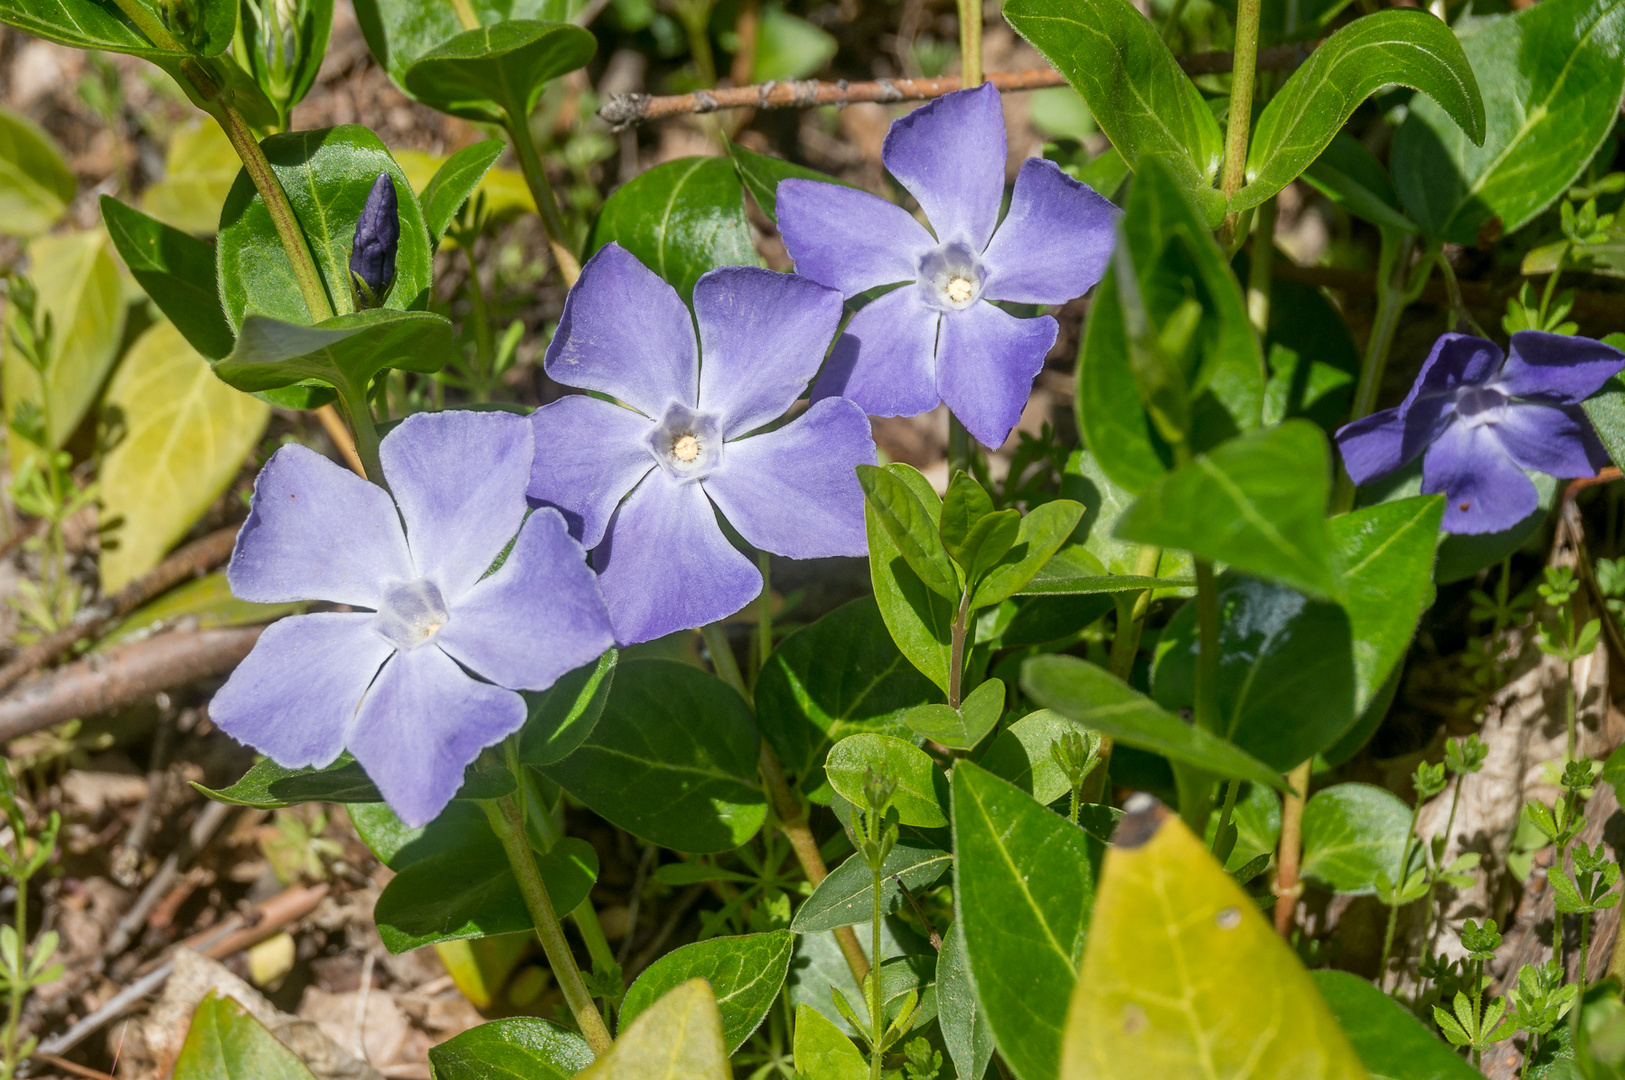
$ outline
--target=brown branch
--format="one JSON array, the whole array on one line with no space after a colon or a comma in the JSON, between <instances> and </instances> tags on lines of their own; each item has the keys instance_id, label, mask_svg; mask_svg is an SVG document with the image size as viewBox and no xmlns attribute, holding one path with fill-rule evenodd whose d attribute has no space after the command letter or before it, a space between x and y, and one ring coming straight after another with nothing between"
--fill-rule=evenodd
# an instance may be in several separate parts
<instances>
[{"instance_id":1,"label":"brown branch","mask_svg":"<svg viewBox=\"0 0 1625 1080\"><path fill-rule=\"evenodd\" d=\"M248 654L264 627L255 626L168 632L97 654L29 680L0 701L0 743L69 719L88 716L134 703L193 680L229 671Z\"/></svg>"},{"instance_id":2,"label":"brown branch","mask_svg":"<svg viewBox=\"0 0 1625 1080\"><path fill-rule=\"evenodd\" d=\"M79 612L70 625L47 636L23 650L0 670L0 692L8 690L28 674L51 663L79 642L96 634L113 620L123 617L172 587L194 576L210 571L230 557L238 528L233 526L218 530L182 548L146 574Z\"/></svg>"},{"instance_id":3,"label":"brown branch","mask_svg":"<svg viewBox=\"0 0 1625 1080\"><path fill-rule=\"evenodd\" d=\"M692 113L706 113L728 108L803 108L817 105L868 102L887 103L928 99L962 88L959 76L931 78L824 82L815 80L773 81L742 87L699 91L682 95L656 97L640 93L612 94L597 114L616 130L668 116ZM1052 67L1015 72L988 72L984 79L1004 93L1068 85L1064 76ZM1261 70L1289 70L1301 65L1318 42L1314 41L1259 50L1257 67ZM1222 74L1231 71L1233 60L1230 52L1208 52L1177 57L1178 64L1190 75Z\"/></svg>"}]
</instances>

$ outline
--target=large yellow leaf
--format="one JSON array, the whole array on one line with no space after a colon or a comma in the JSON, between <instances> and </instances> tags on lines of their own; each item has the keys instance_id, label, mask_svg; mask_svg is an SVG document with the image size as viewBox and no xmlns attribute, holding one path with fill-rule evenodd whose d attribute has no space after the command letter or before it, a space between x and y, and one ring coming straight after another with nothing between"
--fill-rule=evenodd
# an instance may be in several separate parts
<instances>
[{"instance_id":1,"label":"large yellow leaf","mask_svg":"<svg viewBox=\"0 0 1625 1080\"><path fill-rule=\"evenodd\" d=\"M216 234L223 204L242 167L241 162L219 125L212 120L199 118L177 129L171 137L166 154L164 179L146 189L142 199L143 209L152 216L180 230L203 236Z\"/></svg>"},{"instance_id":2,"label":"large yellow leaf","mask_svg":"<svg viewBox=\"0 0 1625 1080\"><path fill-rule=\"evenodd\" d=\"M1142 795L1122 824L1106 856L1087 945L1064 1039L1061 1080L1366 1080L1368 1074L1301 963L1259 913L1256 906L1181 821L1156 801Z\"/></svg>"},{"instance_id":3,"label":"large yellow leaf","mask_svg":"<svg viewBox=\"0 0 1625 1080\"><path fill-rule=\"evenodd\" d=\"M111 538L117 544L100 556L103 589L115 590L155 565L233 481L245 457L260 439L271 410L267 404L218 380L205 360L169 322L159 322L144 333L131 348L108 388L104 415L121 438L105 456L100 475L104 523L121 521Z\"/></svg>"},{"instance_id":4,"label":"large yellow leaf","mask_svg":"<svg viewBox=\"0 0 1625 1080\"><path fill-rule=\"evenodd\" d=\"M696 978L676 986L642 1013L615 1043L609 1053L580 1075L578 1080L729 1080L730 1073L722 1032L720 1016L711 987L704 978Z\"/></svg>"}]
</instances>

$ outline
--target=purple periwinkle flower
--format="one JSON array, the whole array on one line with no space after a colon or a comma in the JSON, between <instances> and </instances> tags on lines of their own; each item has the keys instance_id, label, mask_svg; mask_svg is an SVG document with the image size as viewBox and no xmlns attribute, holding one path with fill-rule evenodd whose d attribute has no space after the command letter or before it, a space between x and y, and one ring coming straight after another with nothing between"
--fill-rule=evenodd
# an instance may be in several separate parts
<instances>
[{"instance_id":1,"label":"purple periwinkle flower","mask_svg":"<svg viewBox=\"0 0 1625 1080\"><path fill-rule=\"evenodd\" d=\"M449 412L410 416L382 440L379 454L392 494L299 445L281 447L262 470L227 572L237 598L269 603L319 599L366 610L295 615L272 624L212 701L211 717L224 731L289 768L328 765L348 748L396 814L410 826L434 820L461 786L465 769L482 750L521 728L528 709L518 690L544 690L562 674L591 661L614 643L610 623L596 579L558 512L546 508L530 514L525 496L535 442L523 417L497 412ZM486 573L511 541L513 546L496 572Z\"/></svg>"},{"instance_id":2,"label":"purple periwinkle flower","mask_svg":"<svg viewBox=\"0 0 1625 1080\"><path fill-rule=\"evenodd\" d=\"M1016 318L992 302L1057 305L1085 294L1104 275L1114 244L1119 210L1088 186L1067 177L1053 161L1031 158L1021 165L1008 212L1000 223L1007 147L1000 95L988 84L945 95L893 123L884 144L883 163L918 202L931 227L929 231L900 207L860 190L802 179L782 180L776 194L779 226L798 273L852 296L878 287L905 283L856 312L813 390L813 400L844 395L874 415L916 415L944 402L980 443L1001 446L1020 417L1059 326L1053 317Z\"/></svg>"},{"instance_id":3,"label":"purple periwinkle flower","mask_svg":"<svg viewBox=\"0 0 1625 1080\"><path fill-rule=\"evenodd\" d=\"M1567 479L1594 475L1609 459L1579 405L1625 366L1625 354L1596 340L1536 331L1513 333L1509 356L1490 340L1449 332L1438 339L1405 400L1397 407L1375 413L1338 430L1337 442L1350 478L1360 485L1398 469L1423 452L1422 492L1448 497L1442 528L1451 533L1485 533L1505 530L1537 510L1538 494L1525 469Z\"/></svg>"},{"instance_id":4,"label":"purple periwinkle flower","mask_svg":"<svg viewBox=\"0 0 1625 1080\"><path fill-rule=\"evenodd\" d=\"M395 267L400 231L397 196L392 178L388 173L381 173L373 184L357 222L349 263L349 267L367 306L372 306L382 301L395 275Z\"/></svg>"},{"instance_id":5,"label":"purple periwinkle flower","mask_svg":"<svg viewBox=\"0 0 1625 1080\"><path fill-rule=\"evenodd\" d=\"M614 242L594 255L571 291L545 359L545 370L556 382L616 398L624 406L586 395L565 396L532 414L537 452L529 490L531 497L561 509L592 556L619 642L629 644L712 622L736 612L761 592L762 579L754 563L731 544L716 520L718 512L751 546L794 559L866 553L863 501L854 466L877 461L868 417L849 400L827 397L787 424L762 431L786 412L814 377L843 315L841 295L808 279L754 267L727 266L702 275L693 291L694 319L674 289Z\"/></svg>"}]
</instances>

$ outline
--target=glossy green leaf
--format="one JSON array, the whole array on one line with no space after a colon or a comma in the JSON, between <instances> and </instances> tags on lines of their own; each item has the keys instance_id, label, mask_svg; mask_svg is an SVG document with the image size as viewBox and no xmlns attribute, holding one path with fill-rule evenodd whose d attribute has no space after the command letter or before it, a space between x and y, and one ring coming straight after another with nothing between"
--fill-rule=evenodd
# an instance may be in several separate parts
<instances>
[{"instance_id":1,"label":"glossy green leaf","mask_svg":"<svg viewBox=\"0 0 1625 1080\"><path fill-rule=\"evenodd\" d=\"M961 922L957 919L944 933L937 964L937 999L939 1024L949 1057L959 1077L984 1077L995 1047L994 1039L971 972L964 942Z\"/></svg>"},{"instance_id":2,"label":"glossy green leaf","mask_svg":"<svg viewBox=\"0 0 1625 1080\"><path fill-rule=\"evenodd\" d=\"M450 357L454 334L448 319L435 313L372 309L339 316L312 327L254 315L246 317L232 353L214 365L215 374L224 382L246 392L274 390L312 379L332 386L352 401L364 400L371 379L390 368L427 373L438 371Z\"/></svg>"},{"instance_id":3,"label":"glossy green leaf","mask_svg":"<svg viewBox=\"0 0 1625 1080\"><path fill-rule=\"evenodd\" d=\"M1062 1032L1087 934L1095 889L1090 843L1085 833L1016 787L969 762L959 762L952 777L956 899L968 959L990 1028L1004 1059L1019 1080L1054 1080L1059 1074Z\"/></svg>"},{"instance_id":4,"label":"glossy green leaf","mask_svg":"<svg viewBox=\"0 0 1625 1080\"><path fill-rule=\"evenodd\" d=\"M904 714L904 721L916 734L951 749L969 750L976 746L995 726L1003 713L1005 687L999 679L990 679L981 684L965 698L958 710L943 703L917 706Z\"/></svg>"},{"instance_id":5,"label":"glossy green leaf","mask_svg":"<svg viewBox=\"0 0 1625 1080\"><path fill-rule=\"evenodd\" d=\"M449 226L505 149L507 145L500 139L488 139L470 145L456 152L439 167L422 191L418 199L427 231L432 242L438 244Z\"/></svg>"},{"instance_id":6,"label":"glossy green leaf","mask_svg":"<svg viewBox=\"0 0 1625 1080\"><path fill-rule=\"evenodd\" d=\"M358 0L354 5L357 19L370 52L385 69L393 81L404 89L404 74L419 58L465 31L455 7L448 3L425 4L417 0ZM573 13L570 0L469 0L468 8L482 25L498 24L510 20L534 20L563 21Z\"/></svg>"},{"instance_id":7,"label":"glossy green leaf","mask_svg":"<svg viewBox=\"0 0 1625 1080\"><path fill-rule=\"evenodd\" d=\"M961 471L954 474L943 497L939 531L942 544L951 557L963 565L964 561L957 553L964 544L978 522L994 512L993 500L977 481L968 474Z\"/></svg>"},{"instance_id":8,"label":"glossy green leaf","mask_svg":"<svg viewBox=\"0 0 1625 1080\"><path fill-rule=\"evenodd\" d=\"M1182 549L1320 596L1336 596L1342 587L1324 512L1330 493L1330 464L1325 435L1309 421L1291 420L1278 426L1240 436L1164 476L1148 487L1118 522L1117 535L1142 543Z\"/></svg>"},{"instance_id":9,"label":"glossy green leaf","mask_svg":"<svg viewBox=\"0 0 1625 1080\"><path fill-rule=\"evenodd\" d=\"M99 559L102 589L112 593L155 566L237 478L246 457L256 447L270 417L270 406L221 382L204 359L170 322L157 322L129 348L106 390L101 415L109 448L103 456L100 471L102 521L112 526L104 537Z\"/></svg>"},{"instance_id":10,"label":"glossy green leaf","mask_svg":"<svg viewBox=\"0 0 1625 1080\"><path fill-rule=\"evenodd\" d=\"M1013 27L1047 57L1081 95L1112 144L1138 173L1148 157L1162 160L1177 187L1199 203L1204 224L1217 226L1225 210L1224 196L1212 187L1223 156L1223 137L1210 107L1170 52L1156 26L1127 0L1010 0L1004 12Z\"/></svg>"},{"instance_id":11,"label":"glossy green leaf","mask_svg":"<svg viewBox=\"0 0 1625 1080\"><path fill-rule=\"evenodd\" d=\"M62 216L77 193L77 181L53 140L29 118L0 106L0 234L28 237L47 232Z\"/></svg>"},{"instance_id":12,"label":"glossy green leaf","mask_svg":"<svg viewBox=\"0 0 1625 1080\"><path fill-rule=\"evenodd\" d=\"M1363 978L1345 971L1327 970L1311 971L1311 977L1337 1022L1357 1052L1371 1080L1476 1080L1481 1076L1403 1005Z\"/></svg>"},{"instance_id":13,"label":"glossy green leaf","mask_svg":"<svg viewBox=\"0 0 1625 1080\"><path fill-rule=\"evenodd\" d=\"M392 177L398 197L400 231L395 276L381 307L401 312L426 305L432 284L431 245L419 206L406 175L374 133L358 124L273 135L260 144L287 196L311 250L334 312L342 316L356 310L348 262L357 222L376 177L387 172ZM240 173L221 212L217 250L220 294L229 325L240 331L248 314L299 324L312 321L290 263L262 200L245 172Z\"/></svg>"},{"instance_id":14,"label":"glossy green leaf","mask_svg":"<svg viewBox=\"0 0 1625 1080\"><path fill-rule=\"evenodd\" d=\"M1248 152L1247 183L1229 202L1233 212L1256 206L1277 193L1314 162L1364 99L1384 86L1396 83L1422 91L1459 126L1473 144L1482 144L1485 136L1485 108L1473 70L1449 25L1425 11L1392 9L1360 17L1338 30L1312 52L1306 62L1291 74L1265 107L1253 131Z\"/></svg>"},{"instance_id":15,"label":"glossy green leaf","mask_svg":"<svg viewBox=\"0 0 1625 1080\"><path fill-rule=\"evenodd\" d=\"M1405 655L1419 618L1433 600L1432 571L1443 512L1442 496L1420 496L1356 510L1331 519L1330 530L1336 556L1343 569L1344 592L1343 605L1349 616L1354 642L1355 707L1362 711L1368 708Z\"/></svg>"},{"instance_id":16,"label":"glossy green leaf","mask_svg":"<svg viewBox=\"0 0 1625 1080\"><path fill-rule=\"evenodd\" d=\"M1117 575L1106 573L1095 555L1081 545L1073 544L1060 549L1020 591L1019 596L1085 596L1144 591L1148 588L1173 591L1171 585L1188 589L1194 585L1194 579L1172 580L1160 577L1129 574Z\"/></svg>"},{"instance_id":17,"label":"glossy green leaf","mask_svg":"<svg viewBox=\"0 0 1625 1080\"><path fill-rule=\"evenodd\" d=\"M927 586L909 565L873 505L866 501L865 512L871 580L876 602L887 630L904 656L946 694L951 663L951 628L957 616L955 603ZM885 465L885 471L904 481L926 511L933 529L940 519L941 503L927 480L916 470L904 464Z\"/></svg>"},{"instance_id":18,"label":"glossy green leaf","mask_svg":"<svg viewBox=\"0 0 1625 1080\"><path fill-rule=\"evenodd\" d=\"M1149 799L1125 820L1105 857L1088 944L1070 1008L1061 1075L1066 1080L1128 1080L1146 1075L1153 1061L1157 1076L1171 1080L1242 1076L1260 1080L1367 1080L1360 1061L1292 949L1265 920L1253 899L1218 865L1201 841L1164 807Z\"/></svg>"},{"instance_id":19,"label":"glossy green leaf","mask_svg":"<svg viewBox=\"0 0 1625 1080\"><path fill-rule=\"evenodd\" d=\"M1143 546L1115 536L1117 521L1134 500L1134 495L1111 479L1088 448L1080 448L1070 454L1061 479L1061 495L1086 507L1084 513L1070 540L1095 558L1106 574L1126 580L1138 578ZM1180 551L1162 551L1156 565L1156 576L1187 586L1194 582L1192 564L1188 554ZM1063 563L1056 571L1073 570L1079 578L1094 570L1092 566L1080 559L1074 569ZM1050 563L1029 583L1028 591L1033 591L1050 573ZM1051 563L1061 562L1071 549L1070 545L1059 550ZM1172 588L1166 588L1157 595L1174 595Z\"/></svg>"},{"instance_id":20,"label":"glossy green leaf","mask_svg":"<svg viewBox=\"0 0 1625 1080\"><path fill-rule=\"evenodd\" d=\"M1018 597L1006 602L1015 610L994 638L986 638L989 647L1018 648L1046 644L1073 637L1112 610L1114 599L1110 593L1090 591L1068 595L1032 595L1033 581L1029 582ZM989 610L999 614L1000 620L1006 605L1002 604L997 608Z\"/></svg>"},{"instance_id":21,"label":"glossy green leaf","mask_svg":"<svg viewBox=\"0 0 1625 1080\"><path fill-rule=\"evenodd\" d=\"M843 181L824 173L780 159L758 153L729 140L728 151L740 179L749 193L770 221L776 223L776 190L779 182L790 177L844 185Z\"/></svg>"},{"instance_id":22,"label":"glossy green leaf","mask_svg":"<svg viewBox=\"0 0 1625 1080\"><path fill-rule=\"evenodd\" d=\"M908 737L903 713L938 696L935 686L912 666L892 641L873 598L865 597L848 603L785 639L769 658L757 680L755 691L756 721L787 771L814 802L828 803L831 792L822 765L830 747L850 733L869 732Z\"/></svg>"},{"instance_id":23,"label":"glossy green leaf","mask_svg":"<svg viewBox=\"0 0 1625 1080\"><path fill-rule=\"evenodd\" d=\"M528 718L521 732L519 757L524 764L541 767L563 759L581 745L596 726L610 694L619 653L611 647L596 661L562 675L549 690L538 693L521 691L528 707Z\"/></svg>"},{"instance_id":24,"label":"glossy green leaf","mask_svg":"<svg viewBox=\"0 0 1625 1080\"><path fill-rule=\"evenodd\" d=\"M1271 300L1264 344L1269 375L1264 397L1263 420L1269 426L1294 417L1306 417L1330 433L1346 422L1362 360L1344 317L1321 290L1309 285L1278 278L1271 282ZM1239 279L1248 277L1251 262L1245 252L1232 261ZM1285 254L1277 252L1274 258L1285 259Z\"/></svg>"},{"instance_id":25,"label":"glossy green leaf","mask_svg":"<svg viewBox=\"0 0 1625 1080\"><path fill-rule=\"evenodd\" d=\"M806 1004L797 1006L793 1050L796 1073L807 1080L865 1080L870 1075L868 1063L861 1051L840 1029Z\"/></svg>"},{"instance_id":26,"label":"glossy green leaf","mask_svg":"<svg viewBox=\"0 0 1625 1080\"><path fill-rule=\"evenodd\" d=\"M1051 749L1067 732L1077 730L1079 726L1053 710L1043 709L1028 714L1002 730L977 763L992 774L1013 784L1046 806L1071 791L1070 781L1051 753Z\"/></svg>"},{"instance_id":27,"label":"glossy green leaf","mask_svg":"<svg viewBox=\"0 0 1625 1080\"><path fill-rule=\"evenodd\" d=\"M703 978L710 984L721 1019L725 1052L732 1055L761 1023L779 993L788 970L794 943L793 935L785 929L768 933L713 938L683 946L664 955L639 976L622 999L619 1024L623 1031L668 991L694 978Z\"/></svg>"},{"instance_id":28,"label":"glossy green leaf","mask_svg":"<svg viewBox=\"0 0 1625 1080\"><path fill-rule=\"evenodd\" d=\"M1022 688L1035 702L1115 740L1221 776L1246 779L1285 791L1285 784L1280 774L1235 746L1169 713L1101 668L1071 656L1041 655L1023 663Z\"/></svg>"},{"instance_id":29,"label":"glossy green leaf","mask_svg":"<svg viewBox=\"0 0 1625 1080\"><path fill-rule=\"evenodd\" d=\"M599 721L588 738L572 754L540 771L605 819L646 841L679 850L700 853L730 850L752 837L765 821L766 800L757 784L758 736L748 706L729 686L710 674L683 662L649 659L620 663Z\"/></svg>"},{"instance_id":30,"label":"glossy green leaf","mask_svg":"<svg viewBox=\"0 0 1625 1080\"><path fill-rule=\"evenodd\" d=\"M1192 448L1203 452L1259 425L1265 386L1265 367L1239 285L1223 251L1218 247L1206 222L1193 209L1165 168L1154 162L1141 166L1127 202L1123 229L1149 327L1161 328L1187 303L1199 304L1202 312L1181 370L1191 394ZM1096 292L1079 350L1076 416L1086 445L1107 476L1130 493L1137 494L1173 465L1173 454L1156 432L1143 404L1131 361L1115 264ZM1143 24L1145 18L1128 9Z\"/></svg>"},{"instance_id":31,"label":"glossy green leaf","mask_svg":"<svg viewBox=\"0 0 1625 1080\"><path fill-rule=\"evenodd\" d=\"M1521 228L1554 201L1580 175L1615 124L1625 86L1625 0L1553 0L1490 22L1461 43L1483 91L1488 125L1482 145L1475 145L1435 101L1416 100L1395 136L1390 158L1396 184L1410 216L1434 239L1472 245Z\"/></svg>"},{"instance_id":32,"label":"glossy green leaf","mask_svg":"<svg viewBox=\"0 0 1625 1080\"><path fill-rule=\"evenodd\" d=\"M596 50L596 40L588 31L569 23L514 19L465 31L425 52L403 72L402 83L408 93L436 109L469 119L500 123L506 116L523 123L550 80L587 64Z\"/></svg>"},{"instance_id":33,"label":"glossy green leaf","mask_svg":"<svg viewBox=\"0 0 1625 1080\"><path fill-rule=\"evenodd\" d=\"M1056 499L1037 506L1023 516L1013 545L996 565L992 567L976 587L971 606L976 609L992 606L1023 590L1073 532L1082 518L1085 507L1066 499Z\"/></svg>"},{"instance_id":34,"label":"glossy green leaf","mask_svg":"<svg viewBox=\"0 0 1625 1080\"><path fill-rule=\"evenodd\" d=\"M914 574L933 591L957 603L961 590L959 578L939 531L937 518L915 494L910 485L890 468L858 465L857 474L866 502ZM964 533L948 532L962 541L969 531L968 524Z\"/></svg>"},{"instance_id":35,"label":"glossy green leaf","mask_svg":"<svg viewBox=\"0 0 1625 1080\"><path fill-rule=\"evenodd\" d=\"M1599 391L1585 401L1583 407L1596 433L1616 465L1625 458L1625 383L1617 375L1610 378ZM1625 343L1625 334L1612 334L1604 341L1617 347Z\"/></svg>"},{"instance_id":36,"label":"glossy green leaf","mask_svg":"<svg viewBox=\"0 0 1625 1080\"><path fill-rule=\"evenodd\" d=\"M1364 783L1342 783L1316 792L1304 807L1302 874L1339 893L1368 894L1375 891L1378 873L1397 881L1410 824L1411 809L1388 790Z\"/></svg>"},{"instance_id":37,"label":"glossy green leaf","mask_svg":"<svg viewBox=\"0 0 1625 1080\"><path fill-rule=\"evenodd\" d=\"M579 1074L580 1080L731 1080L717 1003L705 979L696 978L677 986L651 1005L621 1034L609 1052L588 1069Z\"/></svg>"},{"instance_id":38,"label":"glossy green leaf","mask_svg":"<svg viewBox=\"0 0 1625 1080\"><path fill-rule=\"evenodd\" d=\"M519 1016L480 1024L430 1048L428 1054L436 1080L568 1080L591 1065L594 1059L590 1047L580 1035L537 1017Z\"/></svg>"},{"instance_id":39,"label":"glossy green leaf","mask_svg":"<svg viewBox=\"0 0 1625 1080\"><path fill-rule=\"evenodd\" d=\"M103 219L118 254L142 288L197 352L212 361L229 355L235 341L220 304L215 271L216 256L213 244L177 230L106 195L99 200Z\"/></svg>"},{"instance_id":40,"label":"glossy green leaf","mask_svg":"<svg viewBox=\"0 0 1625 1080\"><path fill-rule=\"evenodd\" d=\"M606 202L590 234L589 253L612 241L620 244L688 299L699 276L723 265L763 265L753 243L744 208L743 189L731 160L718 157L688 157L655 166L617 189Z\"/></svg>"},{"instance_id":41,"label":"glossy green leaf","mask_svg":"<svg viewBox=\"0 0 1625 1080\"><path fill-rule=\"evenodd\" d=\"M199 1002L173 1071L173 1080L314 1080L314 1076L295 1054L281 1043L242 1004L218 991L211 991Z\"/></svg>"},{"instance_id":42,"label":"glossy green leaf","mask_svg":"<svg viewBox=\"0 0 1625 1080\"><path fill-rule=\"evenodd\" d=\"M129 20L116 5L98 3L93 0L51 0L46 4L35 0L0 0L0 21L40 38L77 49L113 51L151 58L182 58L186 52L158 47ZM180 45L203 56L216 57L230 46L238 24L238 6L229 0L199 0L196 7L199 17L193 40ZM164 28L164 21L155 6L136 1L156 28Z\"/></svg>"},{"instance_id":43,"label":"glossy green leaf","mask_svg":"<svg viewBox=\"0 0 1625 1080\"><path fill-rule=\"evenodd\" d=\"M790 929L799 934L817 933L855 924L869 925L874 909L874 890L871 870L860 854L853 854L838 865L797 909ZM931 886L950 868L952 857L936 840L942 835L903 826L897 843L882 866L881 911L888 915L899 910L906 901L898 882L917 894Z\"/></svg>"},{"instance_id":44,"label":"glossy green leaf","mask_svg":"<svg viewBox=\"0 0 1625 1080\"><path fill-rule=\"evenodd\" d=\"M865 806L864 786L868 774L885 772L895 779L897 785L891 802L903 824L931 828L948 824L936 795L937 771L934 763L928 755L910 742L888 735L862 733L849 736L834 745L826 760L825 771L835 792L854 805Z\"/></svg>"},{"instance_id":45,"label":"glossy green leaf","mask_svg":"<svg viewBox=\"0 0 1625 1080\"><path fill-rule=\"evenodd\" d=\"M1338 132L1303 174L1303 179L1352 214L1375 224L1414 233L1420 230L1406 215L1393 182L1385 167L1366 146L1345 132Z\"/></svg>"}]
</instances>

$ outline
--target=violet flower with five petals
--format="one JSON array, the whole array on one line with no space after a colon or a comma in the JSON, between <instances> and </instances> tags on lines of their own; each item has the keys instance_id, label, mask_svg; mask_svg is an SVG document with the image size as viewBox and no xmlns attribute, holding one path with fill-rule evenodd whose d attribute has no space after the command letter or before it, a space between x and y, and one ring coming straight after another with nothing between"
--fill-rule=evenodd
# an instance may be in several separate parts
<instances>
[{"instance_id":1,"label":"violet flower with five petals","mask_svg":"<svg viewBox=\"0 0 1625 1080\"><path fill-rule=\"evenodd\" d=\"M382 440L379 456L393 495L303 446L278 449L257 479L250 516L240 531L227 574L236 597L265 604L317 599L369 610L292 616L271 624L211 702L211 717L225 732L289 768L329 765L348 748L398 816L414 828L432 821L453 797L478 753L522 727L528 709L518 690L545 690L561 675L595 659L614 643L609 618L594 576L558 512L544 508L529 515L525 494L535 443L523 417L497 412L449 412L409 416ZM511 540L513 546L499 569L486 573Z\"/></svg>"},{"instance_id":2,"label":"violet flower with five petals","mask_svg":"<svg viewBox=\"0 0 1625 1080\"><path fill-rule=\"evenodd\" d=\"M981 444L997 448L1018 421L1059 327L1054 317L1016 318L992 302L1058 305L1083 295L1103 276L1113 249L1120 210L1089 187L1065 175L1054 162L1034 157L1023 162L1004 221L998 220L1004 191L1007 140L999 92L989 84L948 94L893 122L882 156L887 169L916 198L930 224L930 232L901 207L861 190L801 179L784 179L776 191L778 224L798 273L840 290L848 298L877 287L907 282L856 312L813 390L813 401L840 394L875 416L916 415L944 402Z\"/></svg>"},{"instance_id":3,"label":"violet flower with five petals","mask_svg":"<svg viewBox=\"0 0 1625 1080\"><path fill-rule=\"evenodd\" d=\"M841 294L804 278L754 267L726 266L702 275L693 291L694 319L674 289L613 242L592 256L571 292L545 359L546 373L559 383L612 396L624 406L586 395L569 395L532 413L537 451L529 492L532 498L561 509L592 556L619 642L627 645L715 621L738 611L760 593L763 579L752 561L731 544L716 520L717 512L753 547L797 559L867 553L863 501L854 466L877 461L869 421L861 409L843 398L826 398L786 425L755 433L787 412L817 372L842 317Z\"/></svg>"},{"instance_id":4,"label":"violet flower with five petals","mask_svg":"<svg viewBox=\"0 0 1625 1080\"><path fill-rule=\"evenodd\" d=\"M1337 439L1347 472L1355 484L1363 484L1401 468L1422 453L1422 492L1448 496L1442 528L1451 533L1485 533L1506 530L1538 509L1538 493L1525 468L1561 478L1591 477L1609 460L1580 405L1625 366L1625 353L1595 340L1536 331L1513 333L1509 356L1490 340L1449 332L1438 339L1405 400L1397 407L1375 413L1339 429Z\"/></svg>"}]
</instances>

